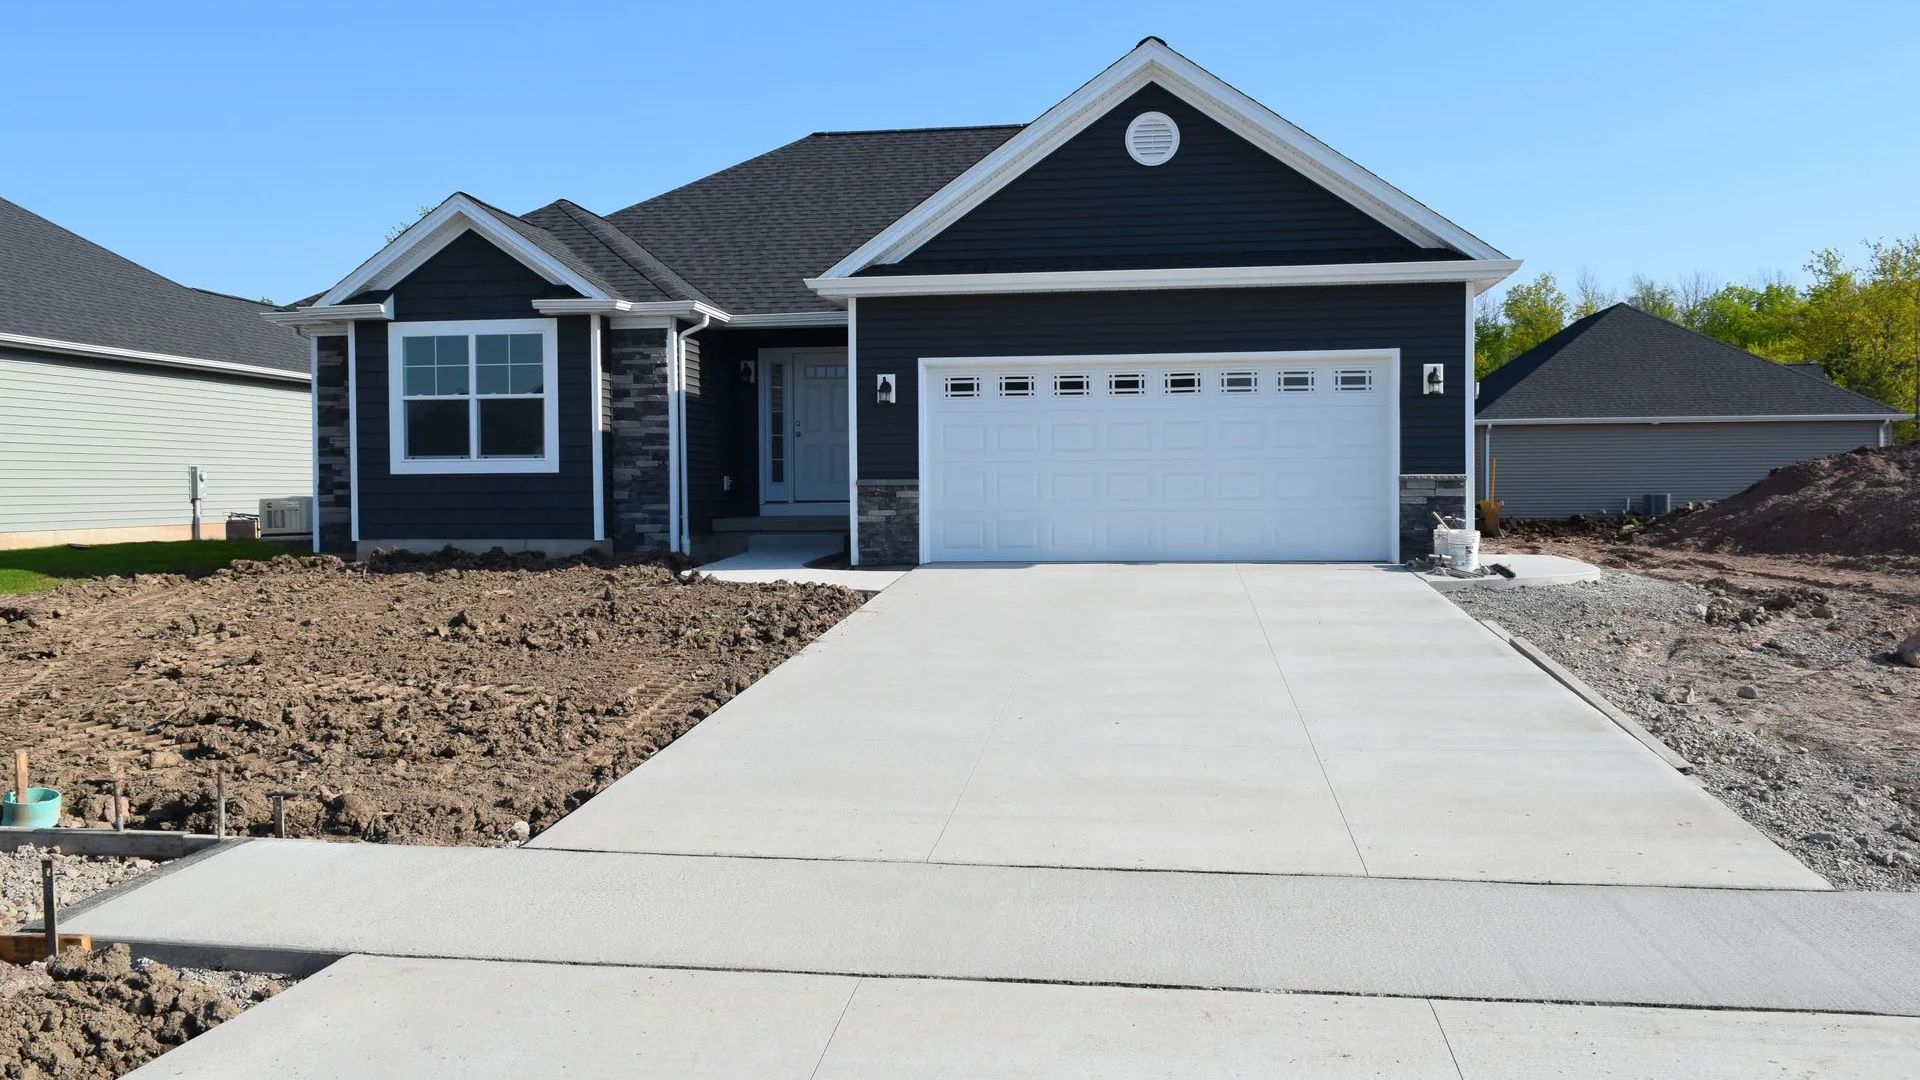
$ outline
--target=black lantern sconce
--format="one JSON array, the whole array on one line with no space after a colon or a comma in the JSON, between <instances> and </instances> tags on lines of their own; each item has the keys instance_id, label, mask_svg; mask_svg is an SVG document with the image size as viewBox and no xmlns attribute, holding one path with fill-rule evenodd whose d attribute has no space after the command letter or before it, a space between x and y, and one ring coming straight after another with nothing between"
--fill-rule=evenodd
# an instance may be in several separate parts
<instances>
[{"instance_id":1,"label":"black lantern sconce","mask_svg":"<svg viewBox=\"0 0 1920 1080\"><path fill-rule=\"evenodd\" d=\"M896 394L896 377L892 374L878 374L876 378L876 404L885 405L895 404Z\"/></svg>"}]
</instances>

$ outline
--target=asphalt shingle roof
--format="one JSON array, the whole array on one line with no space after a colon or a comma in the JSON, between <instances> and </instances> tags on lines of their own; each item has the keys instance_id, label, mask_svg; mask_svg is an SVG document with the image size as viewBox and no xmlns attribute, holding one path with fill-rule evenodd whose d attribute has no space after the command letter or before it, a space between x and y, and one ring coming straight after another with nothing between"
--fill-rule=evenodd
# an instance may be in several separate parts
<instances>
[{"instance_id":1,"label":"asphalt shingle roof","mask_svg":"<svg viewBox=\"0 0 1920 1080\"><path fill-rule=\"evenodd\" d=\"M564 244L606 282L620 299L644 302L709 299L650 251L597 215L564 199L522 216L522 220L543 229L557 241Z\"/></svg>"},{"instance_id":2,"label":"asphalt shingle roof","mask_svg":"<svg viewBox=\"0 0 1920 1080\"><path fill-rule=\"evenodd\" d=\"M267 323L260 315L272 306L181 285L81 237L5 199L0 199L0 333L300 372L309 369L309 346L295 332Z\"/></svg>"},{"instance_id":3,"label":"asphalt shingle roof","mask_svg":"<svg viewBox=\"0 0 1920 1080\"><path fill-rule=\"evenodd\" d=\"M606 220L675 270L720 305L735 314L839 310L803 285L892 223L1020 130L1020 124L985 127L818 133L608 216Z\"/></svg>"},{"instance_id":4,"label":"asphalt shingle roof","mask_svg":"<svg viewBox=\"0 0 1920 1080\"><path fill-rule=\"evenodd\" d=\"M1481 380L1476 413L1481 420L1713 416L1891 415L1896 411L1885 404L1695 332L1623 303L1582 318Z\"/></svg>"}]
</instances>

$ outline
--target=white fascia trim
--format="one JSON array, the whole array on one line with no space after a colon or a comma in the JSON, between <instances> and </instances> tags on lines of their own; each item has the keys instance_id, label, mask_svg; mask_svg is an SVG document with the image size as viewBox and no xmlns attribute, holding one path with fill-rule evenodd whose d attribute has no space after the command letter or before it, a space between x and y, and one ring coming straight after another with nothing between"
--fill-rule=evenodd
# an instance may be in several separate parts
<instances>
[{"instance_id":1,"label":"white fascia trim","mask_svg":"<svg viewBox=\"0 0 1920 1080\"><path fill-rule=\"evenodd\" d=\"M809 279L805 282L823 296L837 298L892 296L1274 287L1279 286L1467 282L1489 286L1512 274L1521 264L1516 260L1446 260L1426 262L1071 271L982 274L912 275Z\"/></svg>"},{"instance_id":2,"label":"white fascia trim","mask_svg":"<svg viewBox=\"0 0 1920 1080\"><path fill-rule=\"evenodd\" d=\"M732 328L784 328L837 327L850 325L850 313L843 311L824 312L765 313L734 315L728 323Z\"/></svg>"},{"instance_id":3,"label":"white fascia trim","mask_svg":"<svg viewBox=\"0 0 1920 1080\"><path fill-rule=\"evenodd\" d=\"M1774 422L1841 422L1850 421L1867 422L1910 419L1907 413L1889 413L1881 414L1811 414L1777 415L1679 416L1590 417L1575 418L1476 419L1477 426L1634 425Z\"/></svg>"},{"instance_id":4,"label":"white fascia trim","mask_svg":"<svg viewBox=\"0 0 1920 1080\"><path fill-rule=\"evenodd\" d=\"M1499 260L1501 253L1166 46L1150 38L820 276L844 279L873 264L897 262L931 239L1146 84L1157 82L1213 119L1423 247L1451 247L1476 260Z\"/></svg>"},{"instance_id":5,"label":"white fascia trim","mask_svg":"<svg viewBox=\"0 0 1920 1080\"><path fill-rule=\"evenodd\" d=\"M698 301L672 301L638 302L616 299L546 299L533 301L533 308L543 315L558 316L589 314L610 316L614 328L659 327L666 320L677 318L707 318L716 323L729 323L734 317L720 308Z\"/></svg>"},{"instance_id":6,"label":"white fascia trim","mask_svg":"<svg viewBox=\"0 0 1920 1080\"><path fill-rule=\"evenodd\" d=\"M13 334L0 333L0 345L88 358L157 365L309 384L313 381L310 373L227 362Z\"/></svg>"},{"instance_id":7,"label":"white fascia trim","mask_svg":"<svg viewBox=\"0 0 1920 1080\"><path fill-rule=\"evenodd\" d=\"M316 305L289 311L264 312L261 318L273 324L319 336L340 331L333 329L336 325L363 319L391 321L394 317L394 300L390 295L378 303Z\"/></svg>"},{"instance_id":8,"label":"white fascia trim","mask_svg":"<svg viewBox=\"0 0 1920 1080\"><path fill-rule=\"evenodd\" d=\"M848 387L848 498L849 566L859 567L859 446L858 413L861 382L858 361L857 300L849 299L846 314L848 332L847 355Z\"/></svg>"},{"instance_id":9,"label":"white fascia trim","mask_svg":"<svg viewBox=\"0 0 1920 1080\"><path fill-rule=\"evenodd\" d=\"M316 306L333 306L360 292L393 285L467 230L476 232L552 284L566 285L586 297L608 299L605 292L499 221L495 214L462 194L455 194L407 229L316 301Z\"/></svg>"}]
</instances>

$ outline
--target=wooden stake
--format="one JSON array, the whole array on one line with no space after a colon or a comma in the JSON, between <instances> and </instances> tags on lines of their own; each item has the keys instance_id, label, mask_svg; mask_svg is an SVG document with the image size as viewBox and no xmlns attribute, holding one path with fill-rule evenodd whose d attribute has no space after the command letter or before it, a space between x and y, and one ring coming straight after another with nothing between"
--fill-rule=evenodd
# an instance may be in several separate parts
<instances>
[{"instance_id":1,"label":"wooden stake","mask_svg":"<svg viewBox=\"0 0 1920 1080\"><path fill-rule=\"evenodd\" d=\"M215 773L215 797L216 803L215 836L223 839L226 835L226 800L224 788L224 764L216 764Z\"/></svg>"},{"instance_id":2,"label":"wooden stake","mask_svg":"<svg viewBox=\"0 0 1920 1080\"><path fill-rule=\"evenodd\" d=\"M24 813L28 801L29 779L29 770L28 751L17 749L15 757L15 795L16 813Z\"/></svg>"},{"instance_id":3,"label":"wooden stake","mask_svg":"<svg viewBox=\"0 0 1920 1080\"><path fill-rule=\"evenodd\" d=\"M114 769L113 820L115 831L125 831L125 817L124 778L120 769Z\"/></svg>"}]
</instances>

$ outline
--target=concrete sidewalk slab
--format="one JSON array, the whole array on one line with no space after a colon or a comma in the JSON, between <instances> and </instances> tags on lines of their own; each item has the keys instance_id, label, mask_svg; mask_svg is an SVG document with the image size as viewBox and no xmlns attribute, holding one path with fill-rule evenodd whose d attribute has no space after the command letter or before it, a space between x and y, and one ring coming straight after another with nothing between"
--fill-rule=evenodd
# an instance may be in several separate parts
<instances>
[{"instance_id":1,"label":"concrete sidewalk slab","mask_svg":"<svg viewBox=\"0 0 1920 1080\"><path fill-rule=\"evenodd\" d=\"M353 952L626 965L1529 1000L1920 1014L1920 894L1529 885L1399 879L1046 869L940 864L683 857L523 849L445 849L254 840L115 896L62 922L67 931L142 944L158 956L205 965L268 949L336 956Z\"/></svg>"},{"instance_id":2,"label":"concrete sidewalk slab","mask_svg":"<svg viewBox=\"0 0 1920 1080\"><path fill-rule=\"evenodd\" d=\"M634 1076L776 1080L1147 1080L1308 1077L1320 1080L1517 1080L1688 1077L1692 1080L1749 1080L1761 1076L1817 1076L1825 1080L1903 1080L1920 1070L1920 1021L1876 1017L1454 1002L1359 997L671 970L355 956L135 1071L134 1080L254 1080L259 1077L397 1080L452 1074L467 1080Z\"/></svg>"},{"instance_id":3,"label":"concrete sidewalk slab","mask_svg":"<svg viewBox=\"0 0 1920 1080\"><path fill-rule=\"evenodd\" d=\"M1025 865L1300 873L1359 872L1552 882L1822 888L1826 883L1410 573L1369 566L1051 565L914 571L662 752L534 839L536 847L769 857L926 859Z\"/></svg>"}]
</instances>

